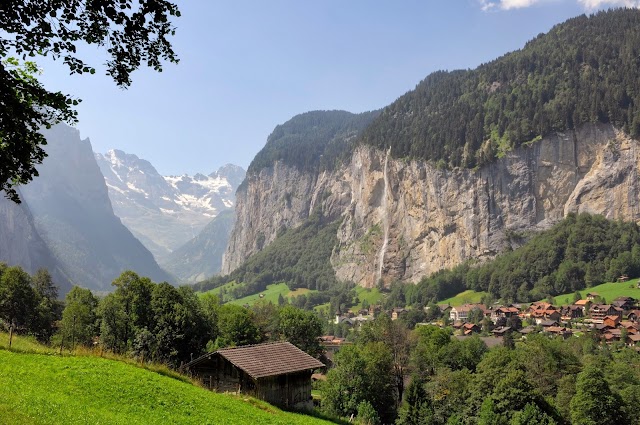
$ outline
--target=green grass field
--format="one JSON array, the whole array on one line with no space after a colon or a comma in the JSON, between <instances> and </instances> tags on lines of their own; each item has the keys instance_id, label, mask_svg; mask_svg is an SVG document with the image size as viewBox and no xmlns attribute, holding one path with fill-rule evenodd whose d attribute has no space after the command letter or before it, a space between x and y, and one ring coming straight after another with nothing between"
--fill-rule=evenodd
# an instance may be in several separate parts
<instances>
[{"instance_id":1,"label":"green grass field","mask_svg":"<svg viewBox=\"0 0 640 425\"><path fill-rule=\"evenodd\" d=\"M637 288L638 279L633 279L626 282L612 282L606 283L589 288L580 291L582 298L585 299L587 293L596 292L608 302L612 301L618 297L625 296L632 297L636 299L640 299L640 289ZM574 300L574 293L569 293L556 296L555 299L557 304L571 304Z\"/></svg>"},{"instance_id":2,"label":"green grass field","mask_svg":"<svg viewBox=\"0 0 640 425\"><path fill-rule=\"evenodd\" d=\"M119 361L90 356L64 356L24 353L0 349L0 421L3 425L56 424L271 424L327 424L331 423L313 417L285 412L255 399L213 393L198 386ZM23 345L26 350L34 348Z\"/></svg>"},{"instance_id":3,"label":"green grass field","mask_svg":"<svg viewBox=\"0 0 640 425\"><path fill-rule=\"evenodd\" d=\"M354 289L360 302L353 307L352 306L352 310L357 310L362 308L362 304L364 300L368 301L369 305L374 305L379 304L381 300L384 296L377 288L366 288L358 286Z\"/></svg>"},{"instance_id":4,"label":"green grass field","mask_svg":"<svg viewBox=\"0 0 640 425\"><path fill-rule=\"evenodd\" d=\"M260 300L270 301L277 305L279 296L280 294L285 298L292 298L292 297L317 291L304 288L299 288L291 291L285 283L269 284L264 291L234 300L228 301L230 304L243 305L251 305ZM213 289L205 293L212 293L218 295L223 287L226 292L238 285L242 285L234 282L230 282L218 288ZM263 298L259 298L262 293Z\"/></svg>"},{"instance_id":5,"label":"green grass field","mask_svg":"<svg viewBox=\"0 0 640 425\"><path fill-rule=\"evenodd\" d=\"M452 306L459 306L464 304L473 303L479 303L484 295L486 295L486 292L478 292L471 290L467 290L460 293L455 296L438 302L437 304L448 304Z\"/></svg>"}]
</instances>

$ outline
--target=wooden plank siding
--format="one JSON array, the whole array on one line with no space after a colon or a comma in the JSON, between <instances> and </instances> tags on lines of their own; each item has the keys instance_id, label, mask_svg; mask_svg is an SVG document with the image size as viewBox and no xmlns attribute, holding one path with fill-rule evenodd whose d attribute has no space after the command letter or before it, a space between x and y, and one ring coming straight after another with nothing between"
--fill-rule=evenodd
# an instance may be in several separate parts
<instances>
[{"instance_id":1,"label":"wooden plank siding","mask_svg":"<svg viewBox=\"0 0 640 425\"><path fill-rule=\"evenodd\" d=\"M199 379L206 388L219 392L227 392L237 394L243 394L255 397L277 406L292 409L303 409L312 407L311 385L311 377L313 370L324 365L288 343L272 343L270 347L264 347L265 343L257 345L256 353L263 355L273 348L273 357L260 365L246 364L246 368L259 376L252 376L242 367L246 363L234 364L226 355L233 349L223 349L216 352L207 354L187 364L184 369L193 377ZM250 360L251 347L237 347L244 350L241 357L245 362ZM282 364L284 358L294 359L298 362L293 362L285 368ZM238 362L238 352L234 353L228 357ZM264 371L270 368L274 368L273 374L268 374Z\"/></svg>"}]
</instances>

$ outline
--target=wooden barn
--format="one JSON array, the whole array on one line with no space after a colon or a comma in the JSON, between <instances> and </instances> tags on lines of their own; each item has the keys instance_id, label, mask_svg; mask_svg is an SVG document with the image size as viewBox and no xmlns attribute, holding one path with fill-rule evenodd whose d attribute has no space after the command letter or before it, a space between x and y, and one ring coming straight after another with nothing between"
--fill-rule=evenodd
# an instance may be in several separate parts
<instances>
[{"instance_id":1,"label":"wooden barn","mask_svg":"<svg viewBox=\"0 0 640 425\"><path fill-rule=\"evenodd\" d=\"M207 388L221 392L231 392L249 395L284 408L302 409L312 406L311 387L311 377L313 370L325 367L322 363L288 342L275 342L221 349L204 355L185 365L184 370L192 376L199 379Z\"/></svg>"}]
</instances>

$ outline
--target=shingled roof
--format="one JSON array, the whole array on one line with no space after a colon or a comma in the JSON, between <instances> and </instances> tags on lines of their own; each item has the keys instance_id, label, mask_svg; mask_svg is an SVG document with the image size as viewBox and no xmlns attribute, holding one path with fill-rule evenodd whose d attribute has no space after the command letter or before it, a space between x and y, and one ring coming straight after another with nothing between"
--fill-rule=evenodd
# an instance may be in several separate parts
<instances>
[{"instance_id":1,"label":"shingled roof","mask_svg":"<svg viewBox=\"0 0 640 425\"><path fill-rule=\"evenodd\" d=\"M325 367L325 365L319 361L298 348L289 342L274 342L260 344L243 346L221 349L213 353L209 353L193 361L186 365L187 368L196 365L204 360L209 359L214 355L220 355L237 367L255 379L266 377L298 372Z\"/></svg>"}]
</instances>

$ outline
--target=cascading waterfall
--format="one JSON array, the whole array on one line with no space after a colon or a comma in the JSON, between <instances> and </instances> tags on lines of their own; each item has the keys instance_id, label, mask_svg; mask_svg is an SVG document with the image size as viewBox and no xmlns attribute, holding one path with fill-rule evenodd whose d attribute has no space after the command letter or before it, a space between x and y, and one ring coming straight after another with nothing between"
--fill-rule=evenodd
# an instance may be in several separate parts
<instances>
[{"instance_id":1,"label":"cascading waterfall","mask_svg":"<svg viewBox=\"0 0 640 425\"><path fill-rule=\"evenodd\" d=\"M388 173L388 161L391 149L390 147L386 153L383 172L384 188L381 205L383 215L382 219L383 223L383 242L378 255L378 269L377 278L375 284L382 278L382 274L384 262L384 258L388 244L389 231L388 208L388 192L389 188Z\"/></svg>"}]
</instances>

